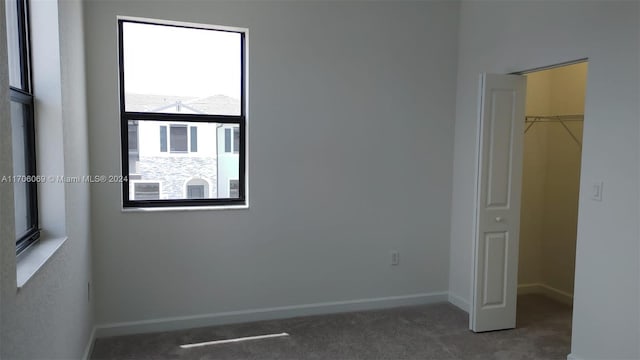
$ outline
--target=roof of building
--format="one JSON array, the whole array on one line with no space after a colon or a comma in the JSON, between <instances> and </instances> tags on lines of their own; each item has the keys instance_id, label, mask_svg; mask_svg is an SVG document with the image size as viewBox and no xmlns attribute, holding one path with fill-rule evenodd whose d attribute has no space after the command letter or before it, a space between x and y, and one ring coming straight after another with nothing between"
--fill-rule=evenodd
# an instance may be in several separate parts
<instances>
[{"instance_id":1,"label":"roof of building","mask_svg":"<svg viewBox=\"0 0 640 360\"><path fill-rule=\"evenodd\" d=\"M136 112L152 112L175 113L192 113L226 115L240 115L240 100L224 95L216 95L205 97L191 97L167 95L161 95L139 94L125 93L126 110Z\"/></svg>"}]
</instances>

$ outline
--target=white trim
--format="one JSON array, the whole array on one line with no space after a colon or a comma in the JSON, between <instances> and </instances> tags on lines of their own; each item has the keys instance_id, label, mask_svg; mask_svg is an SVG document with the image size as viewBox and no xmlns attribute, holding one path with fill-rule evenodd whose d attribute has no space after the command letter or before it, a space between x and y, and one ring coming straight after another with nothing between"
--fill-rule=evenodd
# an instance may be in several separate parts
<instances>
[{"instance_id":1,"label":"white trim","mask_svg":"<svg viewBox=\"0 0 640 360\"><path fill-rule=\"evenodd\" d=\"M422 305L447 301L447 291L440 292L413 294L407 295L365 299L307 304L256 309L223 312L145 320L96 325L96 338L132 334L167 331L200 327L246 322L287 318L324 314L368 310L416 305Z\"/></svg>"},{"instance_id":2,"label":"white trim","mask_svg":"<svg viewBox=\"0 0 640 360\"><path fill-rule=\"evenodd\" d=\"M126 16L118 15L116 20L132 21L136 21L143 22L160 25L165 25L187 27L191 27L201 29L217 30L235 32L247 34L250 30L248 28L236 27L231 26L217 25L179 21L160 19L140 17Z\"/></svg>"},{"instance_id":3,"label":"white trim","mask_svg":"<svg viewBox=\"0 0 640 360\"><path fill-rule=\"evenodd\" d=\"M573 305L573 295L564 291L557 289L547 285L543 284L542 286L544 294L553 299L568 305Z\"/></svg>"},{"instance_id":4,"label":"white trim","mask_svg":"<svg viewBox=\"0 0 640 360\"><path fill-rule=\"evenodd\" d=\"M569 305L573 305L573 295L564 291L555 288L545 284L539 283L532 284L522 284L518 285L518 295L535 293L542 294L559 302Z\"/></svg>"},{"instance_id":5,"label":"white trim","mask_svg":"<svg viewBox=\"0 0 640 360\"><path fill-rule=\"evenodd\" d=\"M583 358L579 357L578 356L573 354L574 353L570 353L567 357L567 360L583 360Z\"/></svg>"},{"instance_id":6,"label":"white trim","mask_svg":"<svg viewBox=\"0 0 640 360\"><path fill-rule=\"evenodd\" d=\"M82 358L84 360L89 360L92 352L95 340L96 328L97 327L93 327L87 344Z\"/></svg>"},{"instance_id":7,"label":"white trim","mask_svg":"<svg viewBox=\"0 0 640 360\"><path fill-rule=\"evenodd\" d=\"M222 210L246 210L250 208L248 203L244 205L237 205L215 206L187 206L179 207L181 206L169 207L150 207L146 208L142 207L132 207L122 208L120 211L124 213L129 212L156 212L197 211Z\"/></svg>"},{"instance_id":8,"label":"white trim","mask_svg":"<svg viewBox=\"0 0 640 360\"><path fill-rule=\"evenodd\" d=\"M483 141L482 133L483 131L483 123L481 120L481 114L483 110L483 92L485 79L485 75L481 73L479 77L477 99L476 120L476 136L474 170L474 195L473 199L474 203L473 208L474 213L473 218L473 223L471 247L472 264L471 268L470 295L469 308L468 312L469 316L469 329L472 330L476 327L475 323L476 319L476 300L477 278L476 273L478 264L477 251L479 232L479 214L481 190L481 165Z\"/></svg>"},{"instance_id":9,"label":"white trim","mask_svg":"<svg viewBox=\"0 0 640 360\"><path fill-rule=\"evenodd\" d=\"M529 284L519 284L517 293L518 295L531 294L538 294L543 293L542 284L538 283L531 283Z\"/></svg>"},{"instance_id":10,"label":"white trim","mask_svg":"<svg viewBox=\"0 0 640 360\"><path fill-rule=\"evenodd\" d=\"M470 308L470 303L466 300L461 297L450 292L449 291L448 297L448 301L455 306L464 311L468 313Z\"/></svg>"},{"instance_id":11,"label":"white trim","mask_svg":"<svg viewBox=\"0 0 640 360\"><path fill-rule=\"evenodd\" d=\"M16 258L16 282L18 291L23 288L26 284L58 251L66 241L68 237L63 237L59 238L45 238L41 239L29 247Z\"/></svg>"}]
</instances>

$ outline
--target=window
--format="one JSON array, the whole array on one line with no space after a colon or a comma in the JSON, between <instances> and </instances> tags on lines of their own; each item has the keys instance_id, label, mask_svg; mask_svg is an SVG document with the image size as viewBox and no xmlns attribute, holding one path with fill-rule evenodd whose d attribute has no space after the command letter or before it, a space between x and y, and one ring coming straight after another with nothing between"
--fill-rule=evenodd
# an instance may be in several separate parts
<instances>
[{"instance_id":1,"label":"window","mask_svg":"<svg viewBox=\"0 0 640 360\"><path fill-rule=\"evenodd\" d=\"M187 126L181 125L170 125L170 136L171 152L187 152L187 146L188 142L187 135Z\"/></svg>"},{"instance_id":2,"label":"window","mask_svg":"<svg viewBox=\"0 0 640 360\"><path fill-rule=\"evenodd\" d=\"M130 122L128 125L128 139L129 153L132 154L138 154L138 126L137 122L133 121L135 122Z\"/></svg>"},{"instance_id":3,"label":"window","mask_svg":"<svg viewBox=\"0 0 640 360\"><path fill-rule=\"evenodd\" d=\"M139 150L138 145L139 141L138 132L138 126L137 122L133 121L128 123L128 141L129 151L128 149L129 157L129 174L131 175L137 173L137 163L139 160Z\"/></svg>"},{"instance_id":4,"label":"window","mask_svg":"<svg viewBox=\"0 0 640 360\"><path fill-rule=\"evenodd\" d=\"M16 242L16 253L20 253L39 238L40 232L38 224L37 191L37 181L31 181L30 177L36 175L36 157L34 111L34 98L31 87L30 70L30 56L28 3L24 0L7 0L5 4L9 76L10 90L10 111L12 131L13 171Z\"/></svg>"},{"instance_id":5,"label":"window","mask_svg":"<svg viewBox=\"0 0 640 360\"><path fill-rule=\"evenodd\" d=\"M134 198L137 200L155 200L159 199L160 193L160 184L157 182L133 182L134 188Z\"/></svg>"},{"instance_id":6,"label":"window","mask_svg":"<svg viewBox=\"0 0 640 360\"><path fill-rule=\"evenodd\" d=\"M124 178L131 179L131 173L134 168L136 183L133 187L123 184L123 206L130 207L245 205L246 130L245 101L245 30L220 29L209 25L183 24L179 25L138 19L122 18L118 20L119 42L121 127L130 131L122 131L122 169ZM219 182L237 178L236 195L230 198L225 185ZM210 185L190 183L191 179L210 179ZM132 156L126 156L136 150L135 167L131 167ZM180 44L180 52L168 51L174 44ZM229 129L228 146L225 142L225 129ZM226 152L238 154L234 157L220 156ZM128 139L137 135L137 140ZM131 127L135 124L136 134Z\"/></svg>"},{"instance_id":7,"label":"window","mask_svg":"<svg viewBox=\"0 0 640 360\"><path fill-rule=\"evenodd\" d=\"M228 129L224 129L225 133L225 152L230 153L231 151L232 144L231 141L231 129L227 128Z\"/></svg>"},{"instance_id":8,"label":"window","mask_svg":"<svg viewBox=\"0 0 640 360\"><path fill-rule=\"evenodd\" d=\"M235 180L230 180L229 183L229 197L231 198L235 198L239 197L239 183L237 179Z\"/></svg>"},{"instance_id":9,"label":"window","mask_svg":"<svg viewBox=\"0 0 640 360\"><path fill-rule=\"evenodd\" d=\"M231 153L233 148L233 153L238 154L240 147L240 132L239 128L235 127L233 129L229 128L225 129L225 153ZM231 136L233 132L233 137Z\"/></svg>"},{"instance_id":10,"label":"window","mask_svg":"<svg viewBox=\"0 0 640 360\"><path fill-rule=\"evenodd\" d=\"M190 129L190 145L191 143L190 150L192 152L197 152L197 127L193 126L191 126Z\"/></svg>"},{"instance_id":11,"label":"window","mask_svg":"<svg viewBox=\"0 0 640 360\"><path fill-rule=\"evenodd\" d=\"M163 152L167 152L167 127L165 126L160 126L160 151Z\"/></svg>"},{"instance_id":12,"label":"window","mask_svg":"<svg viewBox=\"0 0 640 360\"><path fill-rule=\"evenodd\" d=\"M197 127L193 126L190 127L189 136L187 136L187 125L170 125L169 139L167 139L167 126L160 126L160 152L167 152L167 144L170 143L170 151L173 153L186 153L188 148L192 152L197 152ZM131 145L130 146L129 151L131 151ZM130 145L132 140L129 140Z\"/></svg>"},{"instance_id":13,"label":"window","mask_svg":"<svg viewBox=\"0 0 640 360\"><path fill-rule=\"evenodd\" d=\"M193 178L188 180L186 184L186 197L189 199L203 199L208 197L209 193L210 182L202 178Z\"/></svg>"},{"instance_id":14,"label":"window","mask_svg":"<svg viewBox=\"0 0 640 360\"><path fill-rule=\"evenodd\" d=\"M233 147L233 152L237 154L238 152L239 154L240 140L239 128L234 128Z\"/></svg>"},{"instance_id":15,"label":"window","mask_svg":"<svg viewBox=\"0 0 640 360\"><path fill-rule=\"evenodd\" d=\"M204 192L205 190L204 185L188 185L187 188L187 196L189 199L193 199L204 198Z\"/></svg>"}]
</instances>

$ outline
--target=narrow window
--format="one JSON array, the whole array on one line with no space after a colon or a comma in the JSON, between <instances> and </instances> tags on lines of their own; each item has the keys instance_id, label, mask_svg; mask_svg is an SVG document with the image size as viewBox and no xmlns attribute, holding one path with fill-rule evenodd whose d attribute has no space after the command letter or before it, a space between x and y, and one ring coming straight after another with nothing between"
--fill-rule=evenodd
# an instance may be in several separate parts
<instances>
[{"instance_id":1,"label":"narrow window","mask_svg":"<svg viewBox=\"0 0 640 360\"><path fill-rule=\"evenodd\" d=\"M193 126L191 127L190 128L190 151L193 152L197 152L197 127Z\"/></svg>"},{"instance_id":2,"label":"narrow window","mask_svg":"<svg viewBox=\"0 0 640 360\"><path fill-rule=\"evenodd\" d=\"M128 135L129 153L132 154L138 154L138 125L136 121L130 121L128 125Z\"/></svg>"},{"instance_id":3,"label":"narrow window","mask_svg":"<svg viewBox=\"0 0 640 360\"><path fill-rule=\"evenodd\" d=\"M167 152L167 127L165 126L160 126L160 151L163 152Z\"/></svg>"},{"instance_id":4,"label":"narrow window","mask_svg":"<svg viewBox=\"0 0 640 360\"><path fill-rule=\"evenodd\" d=\"M233 180L229 180L229 194L230 198L235 198L239 197L239 183L237 179L231 179Z\"/></svg>"},{"instance_id":5,"label":"narrow window","mask_svg":"<svg viewBox=\"0 0 640 360\"><path fill-rule=\"evenodd\" d=\"M40 234L38 219L37 183L33 176L37 176L36 167L36 155L34 109L34 97L32 91L30 73L30 58L28 1L22 0L7 0L5 4L9 77L10 111L12 130L13 170L14 197L16 252L20 253L39 238Z\"/></svg>"},{"instance_id":6,"label":"narrow window","mask_svg":"<svg viewBox=\"0 0 640 360\"><path fill-rule=\"evenodd\" d=\"M233 151L236 155L237 154L239 153L240 145L240 132L239 128L235 127L234 126L233 133L234 134L233 141Z\"/></svg>"},{"instance_id":7,"label":"narrow window","mask_svg":"<svg viewBox=\"0 0 640 360\"><path fill-rule=\"evenodd\" d=\"M139 144L138 129L138 125L137 121L128 121L128 132L129 154L129 173L132 175L137 173L137 165L139 161L139 150L138 148Z\"/></svg>"},{"instance_id":8,"label":"narrow window","mask_svg":"<svg viewBox=\"0 0 640 360\"><path fill-rule=\"evenodd\" d=\"M231 129L227 128L225 128L224 131L225 141L224 139L225 148L225 152L230 154L232 146L231 141Z\"/></svg>"}]
</instances>

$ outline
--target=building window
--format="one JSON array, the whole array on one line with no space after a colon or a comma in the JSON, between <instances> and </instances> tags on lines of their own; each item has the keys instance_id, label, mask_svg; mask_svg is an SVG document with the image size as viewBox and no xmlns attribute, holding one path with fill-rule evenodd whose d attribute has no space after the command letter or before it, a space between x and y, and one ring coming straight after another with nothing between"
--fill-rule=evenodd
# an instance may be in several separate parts
<instances>
[{"instance_id":1,"label":"building window","mask_svg":"<svg viewBox=\"0 0 640 360\"><path fill-rule=\"evenodd\" d=\"M204 199L209 197L209 190L210 182L202 178L193 178L188 180L186 184L186 197L189 199Z\"/></svg>"},{"instance_id":2,"label":"building window","mask_svg":"<svg viewBox=\"0 0 640 360\"><path fill-rule=\"evenodd\" d=\"M137 200L158 200L160 197L160 183L156 182L133 182L134 188L134 198Z\"/></svg>"},{"instance_id":3,"label":"building window","mask_svg":"<svg viewBox=\"0 0 640 360\"><path fill-rule=\"evenodd\" d=\"M138 150L139 157L136 163L136 179L142 182L162 182L157 198L139 198L134 188L123 184L123 206L128 207L239 205L246 204L245 192L246 144L245 30L235 30L207 25L167 23L145 19L118 18L119 44L121 125L123 129L133 122L137 124L138 141L130 142L131 131L122 131L123 177L130 178L129 154L134 145ZM237 196L231 198L218 187L221 180L230 178L237 179ZM213 179L211 187L200 184L184 184L195 177ZM220 136L220 130L230 128L228 151ZM166 51L173 44L180 44L180 52ZM234 152L237 157L222 157L222 152Z\"/></svg>"},{"instance_id":4,"label":"building window","mask_svg":"<svg viewBox=\"0 0 640 360\"><path fill-rule=\"evenodd\" d=\"M33 178L36 174L36 157L34 107L34 98L31 87L30 68L30 55L28 2L24 0L7 0L5 4L6 23L10 94L10 111L12 131L13 169L14 198L16 249L18 254L24 250L38 239L40 234L38 219L37 183Z\"/></svg>"},{"instance_id":5,"label":"building window","mask_svg":"<svg viewBox=\"0 0 640 360\"><path fill-rule=\"evenodd\" d=\"M239 128L235 127L233 131L234 133L234 138L233 142L234 142L233 147L233 151L236 155L237 154L239 153L240 145L240 133Z\"/></svg>"},{"instance_id":6,"label":"building window","mask_svg":"<svg viewBox=\"0 0 640 360\"><path fill-rule=\"evenodd\" d=\"M224 134L225 138L224 142L225 146L225 152L230 154L232 145L231 136L231 129L227 128L225 129L224 130Z\"/></svg>"},{"instance_id":7,"label":"building window","mask_svg":"<svg viewBox=\"0 0 640 360\"><path fill-rule=\"evenodd\" d=\"M137 122L133 121L128 124L128 143L129 149L128 149L130 154L138 154L138 126Z\"/></svg>"},{"instance_id":8,"label":"building window","mask_svg":"<svg viewBox=\"0 0 640 360\"><path fill-rule=\"evenodd\" d=\"M235 198L239 197L239 183L237 179L233 179L229 181L229 197L231 198Z\"/></svg>"},{"instance_id":9,"label":"building window","mask_svg":"<svg viewBox=\"0 0 640 360\"><path fill-rule=\"evenodd\" d=\"M189 152L186 150L190 148L190 152L197 152L197 127L193 126L189 127L189 133L187 136L187 125L169 125L169 137L167 137L167 126L160 126L160 152L167 152L167 148L169 147L171 153L184 153ZM131 144L129 149L131 152Z\"/></svg>"},{"instance_id":10,"label":"building window","mask_svg":"<svg viewBox=\"0 0 640 360\"><path fill-rule=\"evenodd\" d=\"M187 198L192 199L199 199L204 198L205 189L204 185L188 185L187 188Z\"/></svg>"},{"instance_id":11,"label":"building window","mask_svg":"<svg viewBox=\"0 0 640 360\"><path fill-rule=\"evenodd\" d=\"M225 128L225 153L231 153L233 148L233 153L238 154L240 150L240 130L237 126L232 129L230 128Z\"/></svg>"},{"instance_id":12,"label":"building window","mask_svg":"<svg viewBox=\"0 0 640 360\"><path fill-rule=\"evenodd\" d=\"M190 151L193 152L197 152L197 127L195 126L191 126L190 129Z\"/></svg>"},{"instance_id":13,"label":"building window","mask_svg":"<svg viewBox=\"0 0 640 360\"><path fill-rule=\"evenodd\" d=\"M134 122L129 122L128 127L129 162L129 174L132 175L137 173L137 163L139 160L139 147L138 126L137 121L132 121Z\"/></svg>"},{"instance_id":14,"label":"building window","mask_svg":"<svg viewBox=\"0 0 640 360\"><path fill-rule=\"evenodd\" d=\"M160 151L163 152L167 152L167 127L165 126L160 126Z\"/></svg>"},{"instance_id":15,"label":"building window","mask_svg":"<svg viewBox=\"0 0 640 360\"><path fill-rule=\"evenodd\" d=\"M170 125L170 145L171 152L180 152L182 153L187 152L188 146L187 148L188 143L187 134L187 126L183 125Z\"/></svg>"}]
</instances>

